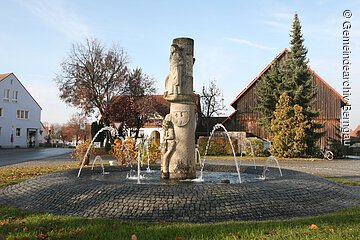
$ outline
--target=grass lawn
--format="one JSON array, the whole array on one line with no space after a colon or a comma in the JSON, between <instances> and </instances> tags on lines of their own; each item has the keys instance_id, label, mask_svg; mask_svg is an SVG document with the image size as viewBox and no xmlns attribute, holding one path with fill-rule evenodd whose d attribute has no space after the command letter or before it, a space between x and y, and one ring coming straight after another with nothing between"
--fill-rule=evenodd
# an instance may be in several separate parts
<instances>
[{"instance_id":1,"label":"grass lawn","mask_svg":"<svg viewBox=\"0 0 360 240\"><path fill-rule=\"evenodd\" d=\"M350 179L339 177L333 177L327 176L323 176L324 178L337 182L344 184L355 186L360 186L360 182L354 181Z\"/></svg>"},{"instance_id":2,"label":"grass lawn","mask_svg":"<svg viewBox=\"0 0 360 240\"><path fill-rule=\"evenodd\" d=\"M56 216L45 213L40 213L22 210L6 206L0 206L0 239L5 236L6 240L17 239L41 239L45 240L58 239L127 239L132 240L136 239L140 240L147 239L172 239L177 240L200 239L219 239L223 240L230 239L324 239L359 239L360 233L360 206L335 213L317 217L287 220L247 222L228 222L212 224L196 224L160 222L152 223L122 221L110 219L95 219L61 216ZM48 167L39 167L5 168L0 168L0 186L4 186L19 182L34 176L57 170L70 168L76 165L65 165L64 166Z\"/></svg>"},{"instance_id":3,"label":"grass lawn","mask_svg":"<svg viewBox=\"0 0 360 240\"><path fill-rule=\"evenodd\" d=\"M47 166L32 167L34 166L28 167L18 167L0 168L0 187L4 187L8 185L15 184L35 176L48 173L51 172L61 170L72 168L78 166L76 164L73 164L69 165Z\"/></svg>"},{"instance_id":4,"label":"grass lawn","mask_svg":"<svg viewBox=\"0 0 360 240\"><path fill-rule=\"evenodd\" d=\"M102 239L110 240L111 239L172 239L177 240L184 239L217 239L221 240L232 239L359 239L360 233L360 207L353 208L336 213L317 217L280 221L246 222L230 222L211 224L196 224L159 222L155 223L131 222L125 222L117 220L105 219L91 219L72 217L58 216L21 210L12 207L0 206L0 232L7 240L14 239Z\"/></svg>"}]
</instances>

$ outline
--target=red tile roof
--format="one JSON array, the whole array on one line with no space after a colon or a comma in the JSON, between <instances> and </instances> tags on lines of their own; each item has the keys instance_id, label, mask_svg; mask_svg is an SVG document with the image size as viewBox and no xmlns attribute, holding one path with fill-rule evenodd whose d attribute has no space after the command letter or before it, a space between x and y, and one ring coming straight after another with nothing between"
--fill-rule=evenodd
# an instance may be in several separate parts
<instances>
[{"instance_id":1,"label":"red tile roof","mask_svg":"<svg viewBox=\"0 0 360 240\"><path fill-rule=\"evenodd\" d=\"M0 74L0 81L1 81L6 78L13 73L6 73L4 74Z\"/></svg>"}]
</instances>

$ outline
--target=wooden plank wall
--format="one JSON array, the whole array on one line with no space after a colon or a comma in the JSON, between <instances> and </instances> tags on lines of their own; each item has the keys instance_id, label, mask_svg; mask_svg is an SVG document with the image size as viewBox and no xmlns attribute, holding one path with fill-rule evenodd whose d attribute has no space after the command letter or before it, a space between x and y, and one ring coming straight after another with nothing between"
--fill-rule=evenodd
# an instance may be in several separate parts
<instances>
[{"instance_id":1,"label":"wooden plank wall","mask_svg":"<svg viewBox=\"0 0 360 240\"><path fill-rule=\"evenodd\" d=\"M335 93L332 89L315 75L314 76L314 81L317 91L316 99L314 108L320 110L320 115L316 120L324 124L325 136L321 139L319 144L322 148L327 145L328 139L332 138L336 139L338 136L337 130L340 125L341 107L341 100L339 95ZM236 118L238 122L237 126L238 126L240 131L245 131L262 138L268 139L269 137L267 133L257 123L259 115L253 110L256 104L256 100L255 89L257 82L255 82L238 100L236 104L237 114Z\"/></svg>"}]
</instances>

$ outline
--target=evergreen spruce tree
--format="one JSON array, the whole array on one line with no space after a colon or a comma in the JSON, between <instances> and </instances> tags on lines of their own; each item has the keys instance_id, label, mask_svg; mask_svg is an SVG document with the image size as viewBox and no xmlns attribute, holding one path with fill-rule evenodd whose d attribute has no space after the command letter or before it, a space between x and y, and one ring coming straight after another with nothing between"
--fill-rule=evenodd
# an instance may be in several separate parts
<instances>
[{"instance_id":1,"label":"evergreen spruce tree","mask_svg":"<svg viewBox=\"0 0 360 240\"><path fill-rule=\"evenodd\" d=\"M281 94L286 92L289 98L289 102L290 106L300 105L304 116L304 122L307 127L305 129L306 149L303 155L312 155L315 149L316 143L324 133L320 131L324 124L317 123L313 120L321 113L313 108L315 101L316 93L316 89L313 83L313 76L307 66L309 62L307 58L307 50L304 44L304 39L301 32L301 25L297 14L295 14L290 37L290 51L282 62L273 62L271 67L267 74L260 79L256 87L257 103L255 110L260 113L260 118L259 123L266 131L271 132L272 119L276 104Z\"/></svg>"},{"instance_id":2,"label":"evergreen spruce tree","mask_svg":"<svg viewBox=\"0 0 360 240\"><path fill-rule=\"evenodd\" d=\"M305 121L309 122L310 127L306 129L306 142L307 146L306 153L310 155L314 153L316 143L324 133L320 130L324 125L314 121L316 117L318 117L320 113L318 110L314 110L313 106L314 106L316 95L316 89L313 83L313 77L308 68L308 60L306 56L308 51L304 45L304 40L301 31L301 25L297 14L295 14L291 34L290 48L291 50L289 57L285 61L282 67L283 81L284 91L288 93L290 100L290 104L294 106L296 104L302 107L305 118Z\"/></svg>"},{"instance_id":3,"label":"evergreen spruce tree","mask_svg":"<svg viewBox=\"0 0 360 240\"><path fill-rule=\"evenodd\" d=\"M275 110L276 104L281 93L281 87L282 78L279 69L280 67L278 62L274 61L268 73L260 78L256 86L256 97L257 95L255 111L260 112L259 123L267 132L270 132L271 125L271 121L273 114Z\"/></svg>"}]
</instances>

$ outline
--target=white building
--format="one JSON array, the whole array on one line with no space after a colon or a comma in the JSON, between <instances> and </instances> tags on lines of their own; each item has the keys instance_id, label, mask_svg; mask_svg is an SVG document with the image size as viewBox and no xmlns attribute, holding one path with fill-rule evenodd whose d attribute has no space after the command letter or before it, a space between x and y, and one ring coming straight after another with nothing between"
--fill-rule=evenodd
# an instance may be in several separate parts
<instances>
[{"instance_id":1,"label":"white building","mask_svg":"<svg viewBox=\"0 0 360 240\"><path fill-rule=\"evenodd\" d=\"M38 146L41 133L41 108L39 105L18 79L13 73L9 73L5 74L0 74L0 148L11 148L20 147L22 148Z\"/></svg>"}]
</instances>

